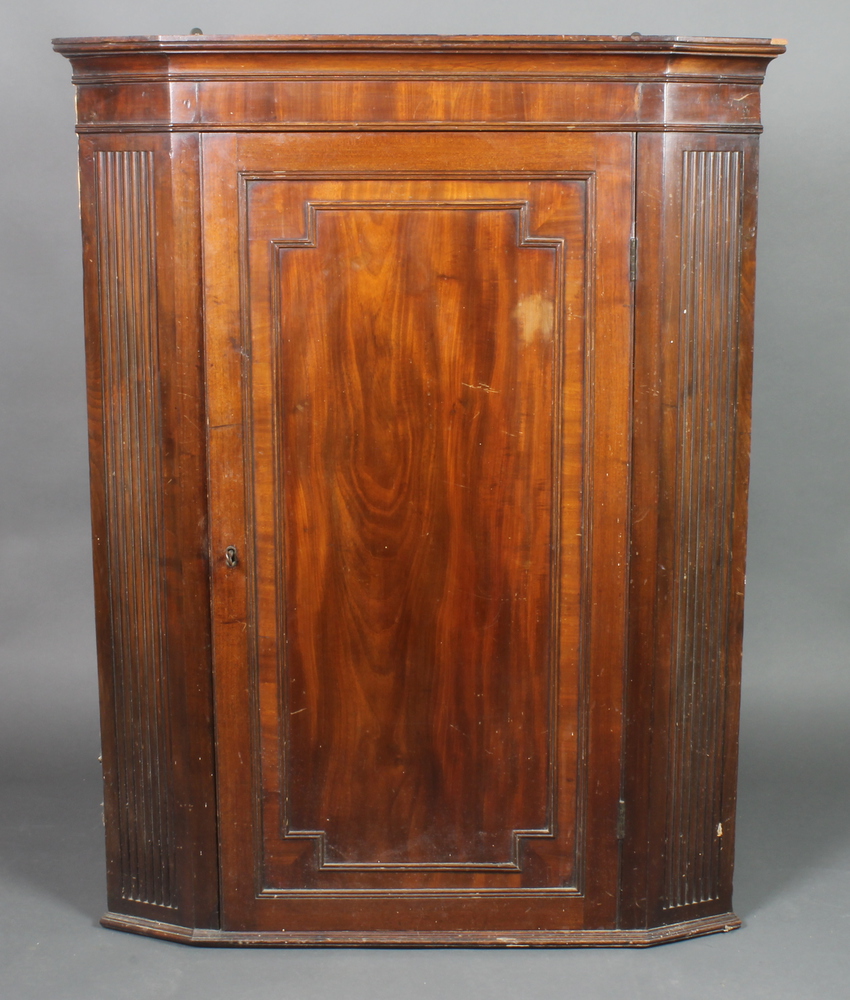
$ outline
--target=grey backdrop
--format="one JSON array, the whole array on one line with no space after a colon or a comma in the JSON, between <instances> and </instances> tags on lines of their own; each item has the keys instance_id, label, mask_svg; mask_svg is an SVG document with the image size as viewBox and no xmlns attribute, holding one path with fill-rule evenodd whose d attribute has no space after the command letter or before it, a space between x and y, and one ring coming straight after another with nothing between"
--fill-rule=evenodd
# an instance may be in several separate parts
<instances>
[{"instance_id":1,"label":"grey backdrop","mask_svg":"<svg viewBox=\"0 0 850 1000\"><path fill-rule=\"evenodd\" d=\"M850 997L850 626L850 504L850 332L848 328L848 267L850 120L849 4L824 0L599 0L595 4L538 0L417 0L413 2L318 0L288 6L263 0L77 0L34 0L6 5L2 20L2 198L0 316L0 996L11 998L300 998L479 997L779 998ZM68 63L49 49L52 36L186 33L197 24L207 33L625 33L788 37L790 51L770 66L764 91L752 478L736 902L746 926L739 932L645 951L203 951L101 930L96 924L104 898L90 561L73 96Z\"/></svg>"}]
</instances>

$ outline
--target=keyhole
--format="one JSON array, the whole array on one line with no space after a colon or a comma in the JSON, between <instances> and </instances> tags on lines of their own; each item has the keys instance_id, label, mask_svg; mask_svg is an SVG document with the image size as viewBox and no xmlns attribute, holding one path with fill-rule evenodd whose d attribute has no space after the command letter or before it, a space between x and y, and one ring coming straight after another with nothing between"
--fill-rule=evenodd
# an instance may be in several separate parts
<instances>
[{"instance_id":1,"label":"keyhole","mask_svg":"<svg viewBox=\"0 0 850 1000\"><path fill-rule=\"evenodd\" d=\"M236 547L232 545L228 545L225 550L225 563L227 567L232 568L238 564L238 555Z\"/></svg>"}]
</instances>

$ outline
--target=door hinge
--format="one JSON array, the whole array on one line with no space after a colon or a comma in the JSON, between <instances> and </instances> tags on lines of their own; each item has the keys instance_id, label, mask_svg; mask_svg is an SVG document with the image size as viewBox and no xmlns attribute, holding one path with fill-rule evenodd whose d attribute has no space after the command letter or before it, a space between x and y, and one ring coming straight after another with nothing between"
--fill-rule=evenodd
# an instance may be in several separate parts
<instances>
[{"instance_id":1,"label":"door hinge","mask_svg":"<svg viewBox=\"0 0 850 1000\"><path fill-rule=\"evenodd\" d=\"M625 835L626 804L624 800L619 800L618 805L616 836L618 840L624 839Z\"/></svg>"},{"instance_id":2,"label":"door hinge","mask_svg":"<svg viewBox=\"0 0 850 1000\"><path fill-rule=\"evenodd\" d=\"M629 278L630 282L635 282L637 277L637 262L638 242L637 238L634 237L630 239L629 254Z\"/></svg>"}]
</instances>

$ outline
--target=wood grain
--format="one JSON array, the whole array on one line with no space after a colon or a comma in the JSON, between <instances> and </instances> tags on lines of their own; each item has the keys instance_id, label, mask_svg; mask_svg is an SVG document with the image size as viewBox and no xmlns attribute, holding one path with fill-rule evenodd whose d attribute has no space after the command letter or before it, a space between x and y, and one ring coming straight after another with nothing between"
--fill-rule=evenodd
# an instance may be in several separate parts
<instances>
[{"instance_id":1,"label":"wood grain","mask_svg":"<svg viewBox=\"0 0 850 1000\"><path fill-rule=\"evenodd\" d=\"M276 240L272 282L278 294L271 325L278 352L273 375L279 428L278 502L284 524L280 546L287 563L278 567L287 650L284 825L288 835L320 830L322 864L520 867L520 836L553 836L555 747L552 743L553 677L558 654L557 571L548 554L560 549L560 465L553 467L561 424L560 361L564 331L564 239L529 236L526 203L483 200L506 186L476 184L480 200L420 201L401 184L392 203L379 188L373 202L311 202L309 239L301 243ZM580 191L572 212L580 221L584 207ZM582 266L580 244L572 259Z\"/></svg>"}]
</instances>

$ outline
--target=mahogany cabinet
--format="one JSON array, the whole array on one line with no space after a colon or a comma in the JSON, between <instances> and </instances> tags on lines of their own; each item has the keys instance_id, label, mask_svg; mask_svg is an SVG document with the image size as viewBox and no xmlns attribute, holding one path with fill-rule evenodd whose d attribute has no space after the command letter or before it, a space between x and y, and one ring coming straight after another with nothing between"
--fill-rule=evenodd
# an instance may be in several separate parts
<instances>
[{"instance_id":1,"label":"mahogany cabinet","mask_svg":"<svg viewBox=\"0 0 850 1000\"><path fill-rule=\"evenodd\" d=\"M79 129L95 567L111 927L201 944L642 945L737 927L731 901L749 431L759 86L779 41L634 37L181 37L58 39L54 47L73 62Z\"/></svg>"}]
</instances>

